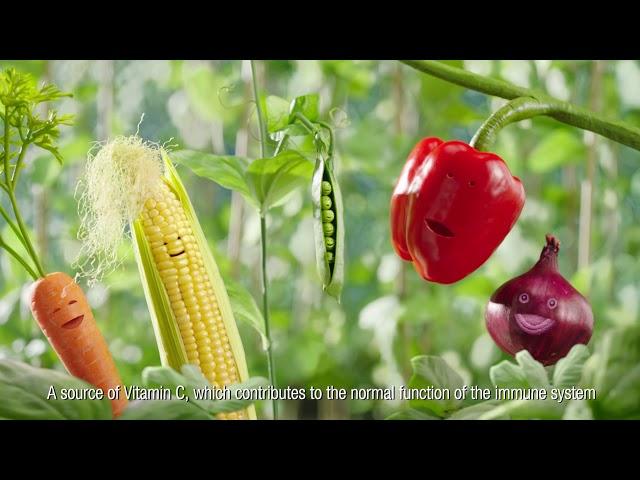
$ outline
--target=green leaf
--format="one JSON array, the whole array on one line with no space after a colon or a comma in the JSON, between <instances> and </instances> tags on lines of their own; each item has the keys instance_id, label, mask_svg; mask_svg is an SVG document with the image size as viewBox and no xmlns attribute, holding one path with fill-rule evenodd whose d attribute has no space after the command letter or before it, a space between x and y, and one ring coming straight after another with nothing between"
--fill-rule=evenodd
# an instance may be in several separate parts
<instances>
[{"instance_id":1,"label":"green leaf","mask_svg":"<svg viewBox=\"0 0 640 480\"><path fill-rule=\"evenodd\" d=\"M554 400L548 400L514 400L501 403L479 416L478 420L494 420L502 418L519 419L561 419L565 408L561 404Z\"/></svg>"},{"instance_id":2,"label":"green leaf","mask_svg":"<svg viewBox=\"0 0 640 480\"><path fill-rule=\"evenodd\" d=\"M544 138L531 153L528 160L529 167L532 172L540 174L545 173L567 164L579 161L585 157L586 153L586 148L583 142L570 130L563 128L558 128L552 133Z\"/></svg>"},{"instance_id":3,"label":"green leaf","mask_svg":"<svg viewBox=\"0 0 640 480\"><path fill-rule=\"evenodd\" d=\"M548 388L550 385L547 373L543 365L535 360L527 350L522 350L516 353L515 357L524 374L530 388Z\"/></svg>"},{"instance_id":4,"label":"green leaf","mask_svg":"<svg viewBox=\"0 0 640 480\"><path fill-rule=\"evenodd\" d=\"M186 386L186 380L185 376L173 369L168 367L152 366L148 367L145 367L142 373L142 382L145 387L152 388L163 387L170 388L174 388L179 385L183 385Z\"/></svg>"},{"instance_id":5,"label":"green leaf","mask_svg":"<svg viewBox=\"0 0 640 480\"><path fill-rule=\"evenodd\" d=\"M264 388L271 384L269 382L266 378L260 377L253 377L241 383L230 385L227 387L230 392L231 400L218 400L213 402L210 412L215 414L220 413L234 412L246 408L252 404L254 400L245 400L236 398L236 395L239 390L252 390L251 398L255 398L255 389Z\"/></svg>"},{"instance_id":6,"label":"green leaf","mask_svg":"<svg viewBox=\"0 0 640 480\"><path fill-rule=\"evenodd\" d=\"M72 94L64 93L52 84L45 84L38 88L35 80L31 75L19 72L14 69L8 69L0 73L0 104L4 105L2 117L3 128L9 132L10 143L27 151L30 145L34 145L48 151L62 164L63 160L56 144L60 134L59 127L63 125L72 125L72 115L60 115L54 110L49 109L46 117L42 117L40 113L43 109L37 108L39 104L54 101L63 97L68 97ZM20 148L16 148L13 155L9 154L10 160ZM19 131L23 132L23 136L19 135Z\"/></svg>"},{"instance_id":7,"label":"green leaf","mask_svg":"<svg viewBox=\"0 0 640 480\"><path fill-rule=\"evenodd\" d=\"M565 411L563 415L563 420L593 420L593 414L589 405L587 401L583 400L570 400L566 406Z\"/></svg>"},{"instance_id":8,"label":"green leaf","mask_svg":"<svg viewBox=\"0 0 640 480\"><path fill-rule=\"evenodd\" d=\"M546 388L550 386L546 370L542 364L533 359L528 351L522 350L515 355L518 366L508 361L501 362L490 369L490 378L494 386L502 388Z\"/></svg>"},{"instance_id":9,"label":"green leaf","mask_svg":"<svg viewBox=\"0 0 640 480\"><path fill-rule=\"evenodd\" d=\"M161 387L170 388L174 393L177 386L183 386L184 390L183 394L189 399L189 403L205 411L209 411L213 404L210 400L195 400L194 388L205 388L210 386L209 382L205 378L197 366L186 364L181 367L180 373L169 367L146 367L142 373L142 381L146 388L159 388Z\"/></svg>"},{"instance_id":10,"label":"green leaf","mask_svg":"<svg viewBox=\"0 0 640 480\"><path fill-rule=\"evenodd\" d=\"M187 381L190 386L198 387L209 386L209 382L207 380L204 376L200 368L195 365L190 364L186 364L181 367L181 373Z\"/></svg>"},{"instance_id":11,"label":"green leaf","mask_svg":"<svg viewBox=\"0 0 640 480\"><path fill-rule=\"evenodd\" d=\"M430 411L439 416L444 417L449 413L460 408L462 401L454 399L454 393L455 389L464 387L463 380L458 373L453 370L442 358L435 356L419 356L413 358L411 361L414 373L409 382L409 389L424 389L431 387L442 389L448 389L450 398L441 400L411 400L409 404L411 408Z\"/></svg>"},{"instance_id":12,"label":"green leaf","mask_svg":"<svg viewBox=\"0 0 640 480\"><path fill-rule=\"evenodd\" d=\"M286 127L289 122L289 110L290 106L288 101L280 97L271 95L266 97L262 102L263 110L265 114L265 119L268 133L274 133Z\"/></svg>"},{"instance_id":13,"label":"green leaf","mask_svg":"<svg viewBox=\"0 0 640 480\"><path fill-rule=\"evenodd\" d=\"M185 387L185 395L189 397L189 401L176 399L166 400L143 400L131 402L120 418L126 420L215 420L215 414L233 412L246 408L253 403L253 400L241 400L236 398L236 391L248 389L253 392L251 398L255 398L255 389L268 386L269 382L266 378L258 377L253 377L242 383L227 386L230 393L231 400L194 400L192 388L213 388L202 375L197 367L193 365L187 365L182 368L183 375L168 371L172 369L161 367L148 367L143 374L147 381L147 386L151 388L161 386L175 389L176 386L181 385Z\"/></svg>"},{"instance_id":14,"label":"green leaf","mask_svg":"<svg viewBox=\"0 0 640 480\"><path fill-rule=\"evenodd\" d=\"M593 356L584 367L585 380L587 385L596 389L598 398L591 405L596 418L616 419L627 418L637 418L640 411L640 325L635 324L608 330L602 337L598 343Z\"/></svg>"},{"instance_id":15,"label":"green leaf","mask_svg":"<svg viewBox=\"0 0 640 480\"><path fill-rule=\"evenodd\" d=\"M0 418L37 420L48 419L112 419L112 412L109 400L105 398L101 400L76 400L62 399L62 389L76 389L80 390L96 388L91 385L79 379L58 371L33 367L24 363L11 360L0 360ZM52 386L58 398L47 398Z\"/></svg>"},{"instance_id":16,"label":"green leaf","mask_svg":"<svg viewBox=\"0 0 640 480\"><path fill-rule=\"evenodd\" d=\"M293 123L296 117L296 113L300 113L306 117L310 121L314 122L318 120L319 116L319 96L316 94L310 94L301 96L295 98L291 103L288 122Z\"/></svg>"},{"instance_id":17,"label":"green leaf","mask_svg":"<svg viewBox=\"0 0 640 480\"><path fill-rule=\"evenodd\" d=\"M169 400L140 400L131 402L119 418L119 420L215 420L215 417L204 410L189 402L182 400L173 399Z\"/></svg>"},{"instance_id":18,"label":"green leaf","mask_svg":"<svg viewBox=\"0 0 640 480\"><path fill-rule=\"evenodd\" d=\"M421 411L409 408L405 410L395 413L386 418L386 420L440 420L440 418L426 413Z\"/></svg>"},{"instance_id":19,"label":"green leaf","mask_svg":"<svg viewBox=\"0 0 640 480\"><path fill-rule=\"evenodd\" d=\"M268 343L266 335L264 319L261 311L249 291L240 284L236 282L226 279L225 284L234 315L238 319L248 324L258 332L262 340L263 347L267 349Z\"/></svg>"},{"instance_id":20,"label":"green leaf","mask_svg":"<svg viewBox=\"0 0 640 480\"><path fill-rule=\"evenodd\" d=\"M168 367L148 367L143 370L142 376L144 385L149 388L155 388L162 387L169 388L174 392L178 386L184 387L183 395L189 400L145 401L152 406L144 407L140 406L135 408L142 408L140 415L158 416L171 414L191 416L195 418L206 418L197 412L192 412L187 408L176 406L162 406L163 403L179 401L210 416L218 413L233 412L247 407L252 404L254 400L241 400L234 397L236 391L240 389L248 389L252 390L269 385L268 381L261 377L252 377L242 383L226 386L230 393L230 400L217 400L204 398L196 399L195 389L205 390L214 388L205 378L198 367L194 365L187 364L182 366L180 373ZM158 409L158 413L154 413L154 409Z\"/></svg>"},{"instance_id":21,"label":"green leaf","mask_svg":"<svg viewBox=\"0 0 640 480\"><path fill-rule=\"evenodd\" d=\"M558 388L567 388L578 384L581 378L584 365L589 356L589 352L587 346L580 344L576 344L569 352L566 356L558 361L554 368L553 377L553 385Z\"/></svg>"},{"instance_id":22,"label":"green leaf","mask_svg":"<svg viewBox=\"0 0 640 480\"><path fill-rule=\"evenodd\" d=\"M232 156L223 156L189 150L180 150L171 153L171 159L176 163L187 167L199 176L213 181L225 188L239 192L252 205L257 208L258 202L253 193L253 191L248 184L245 172L249 162L247 158Z\"/></svg>"},{"instance_id":23,"label":"green leaf","mask_svg":"<svg viewBox=\"0 0 640 480\"><path fill-rule=\"evenodd\" d=\"M500 404L500 402L495 400L489 400L458 410L448 417L449 420L474 420L479 419L484 415L496 409ZM505 413L498 411L494 419L507 419L510 417Z\"/></svg>"},{"instance_id":24,"label":"green leaf","mask_svg":"<svg viewBox=\"0 0 640 480\"><path fill-rule=\"evenodd\" d=\"M313 166L307 159L295 151L287 150L274 157L258 159L252 162L247 169L247 179L263 212L274 206L287 195L307 182L311 177Z\"/></svg>"},{"instance_id":25,"label":"green leaf","mask_svg":"<svg viewBox=\"0 0 640 480\"><path fill-rule=\"evenodd\" d=\"M506 360L505 360L491 367L489 373L492 384L497 387L504 388L526 388L529 386L526 376L522 370L522 368Z\"/></svg>"}]
</instances>

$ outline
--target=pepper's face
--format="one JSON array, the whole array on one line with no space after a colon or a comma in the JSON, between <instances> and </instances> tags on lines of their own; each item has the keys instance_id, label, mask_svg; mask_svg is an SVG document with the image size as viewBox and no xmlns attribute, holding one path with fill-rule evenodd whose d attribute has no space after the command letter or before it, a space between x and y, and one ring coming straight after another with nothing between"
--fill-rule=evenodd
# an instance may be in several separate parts
<instances>
[{"instance_id":1,"label":"pepper's face","mask_svg":"<svg viewBox=\"0 0 640 480\"><path fill-rule=\"evenodd\" d=\"M407 223L406 238L408 249L417 271L427 280L447 284L460 280L482 265L499 245L515 223L524 205L525 196L523 187L518 178L512 176L505 163L494 154L479 152L461 141L445 142L431 152L417 170L409 188L409 205L407 211Z\"/></svg>"}]
</instances>

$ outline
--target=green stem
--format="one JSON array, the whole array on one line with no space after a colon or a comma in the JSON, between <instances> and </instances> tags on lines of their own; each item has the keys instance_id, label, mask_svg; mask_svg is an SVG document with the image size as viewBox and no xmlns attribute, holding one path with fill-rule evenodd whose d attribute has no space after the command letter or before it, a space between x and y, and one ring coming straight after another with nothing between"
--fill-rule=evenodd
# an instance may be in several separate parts
<instances>
[{"instance_id":1,"label":"green stem","mask_svg":"<svg viewBox=\"0 0 640 480\"><path fill-rule=\"evenodd\" d=\"M12 249L2 240L2 247L19 260L20 262L35 279L45 276L44 269L28 235L28 233L19 211L14 191L15 187L13 180L9 175L10 137L10 126L9 122L10 114L9 108L5 105L4 124L4 150L3 154L5 182L3 188L8 194L17 224L12 221L5 210L1 208L0 212L24 246L36 267L37 273ZM23 145L16 163L16 169L18 168L26 152L26 145Z\"/></svg>"},{"instance_id":2,"label":"green stem","mask_svg":"<svg viewBox=\"0 0 640 480\"><path fill-rule=\"evenodd\" d=\"M531 97L519 97L509 102L492 114L481 126L471 140L470 145L478 150L487 151L495 139L498 132L506 125L534 117L540 115L548 115L555 112L556 105L543 102Z\"/></svg>"},{"instance_id":3,"label":"green stem","mask_svg":"<svg viewBox=\"0 0 640 480\"><path fill-rule=\"evenodd\" d=\"M532 94L532 91L526 88L516 86L506 81L476 74L463 69L451 66L438 61L428 60L402 60L401 62L424 73L431 75L454 84L490 95L508 99L512 99L524 96L538 96Z\"/></svg>"},{"instance_id":4,"label":"green stem","mask_svg":"<svg viewBox=\"0 0 640 480\"><path fill-rule=\"evenodd\" d=\"M261 230L261 261L263 308L263 313L265 324L265 334L267 341L267 347L266 351L268 366L269 379L273 388L277 388L276 383L275 368L272 349L272 341L270 331L270 323L268 293L268 284L266 268L267 257L266 212L261 208L260 212ZM255 65L253 60L250 61L252 75L253 91L256 104L260 136L260 144L261 158L265 158L266 152L266 140L267 134L266 127L258 93L257 79ZM278 404L276 398L272 399L273 419L278 420Z\"/></svg>"},{"instance_id":5,"label":"green stem","mask_svg":"<svg viewBox=\"0 0 640 480\"><path fill-rule=\"evenodd\" d=\"M317 132L317 128L315 126L311 121L307 119L305 115L299 112L295 112L295 116L311 134Z\"/></svg>"},{"instance_id":6,"label":"green stem","mask_svg":"<svg viewBox=\"0 0 640 480\"><path fill-rule=\"evenodd\" d=\"M44 277L45 275L43 266L34 248L30 238L25 224L19 211L16 198L12 189L9 193L10 200L16 220L27 250L36 267L38 273L40 277Z\"/></svg>"},{"instance_id":7,"label":"green stem","mask_svg":"<svg viewBox=\"0 0 640 480\"><path fill-rule=\"evenodd\" d=\"M23 143L11 177L11 188L15 190L17 183L18 178L26 152L30 142L28 140Z\"/></svg>"},{"instance_id":8,"label":"green stem","mask_svg":"<svg viewBox=\"0 0 640 480\"><path fill-rule=\"evenodd\" d=\"M317 122L317 124L328 131L329 137L329 144L327 154L327 162L331 163L333 159L334 147L334 134L333 130L329 124L323 121ZM310 133L318 134L319 130L314 123L309 120L305 115L299 112L296 112L295 116Z\"/></svg>"},{"instance_id":9,"label":"green stem","mask_svg":"<svg viewBox=\"0 0 640 480\"><path fill-rule=\"evenodd\" d=\"M333 160L334 148L334 134L333 130L329 124L325 122L322 121L317 123L327 130L329 135L329 139L328 158L330 162Z\"/></svg>"},{"instance_id":10,"label":"green stem","mask_svg":"<svg viewBox=\"0 0 640 480\"><path fill-rule=\"evenodd\" d=\"M257 112L259 129L260 146L261 158L265 158L266 154L266 144L267 132L261 105L260 99L258 93L257 78L255 64L252 59L250 62L251 69L254 98L255 99Z\"/></svg>"},{"instance_id":11,"label":"green stem","mask_svg":"<svg viewBox=\"0 0 640 480\"><path fill-rule=\"evenodd\" d=\"M261 258L262 280L263 306L263 312L265 323L265 335L267 339L267 346L268 372L271 384L276 389L276 375L272 349L272 344L270 330L269 301L268 298L268 282L266 270L267 253L266 228L266 220L264 212L260 217L261 233ZM275 397L272 401L273 416L274 420L278 420L278 403Z\"/></svg>"},{"instance_id":12,"label":"green stem","mask_svg":"<svg viewBox=\"0 0 640 480\"><path fill-rule=\"evenodd\" d=\"M4 150L3 154L4 168L5 183L10 186L9 167L10 146L9 142L10 138L9 107L5 105L4 126Z\"/></svg>"},{"instance_id":13,"label":"green stem","mask_svg":"<svg viewBox=\"0 0 640 480\"><path fill-rule=\"evenodd\" d=\"M31 267L17 252L4 242L4 241L0 236L0 248L4 249L16 259L25 269L32 277L34 281L41 277L34 271Z\"/></svg>"},{"instance_id":14,"label":"green stem","mask_svg":"<svg viewBox=\"0 0 640 480\"><path fill-rule=\"evenodd\" d=\"M403 63L422 72L463 87L510 100L520 97L527 97L535 99L545 104L553 105L553 112L544 114L563 123L593 132L640 151L640 129L621 121L607 119L586 109L567 102L561 101L545 93L522 87L516 86L503 80L486 77L436 61L428 60L404 60Z\"/></svg>"},{"instance_id":15,"label":"green stem","mask_svg":"<svg viewBox=\"0 0 640 480\"><path fill-rule=\"evenodd\" d=\"M280 153L284 146L287 142L289 138L289 134L284 134L278 143L274 152L274 156L276 156Z\"/></svg>"}]
</instances>

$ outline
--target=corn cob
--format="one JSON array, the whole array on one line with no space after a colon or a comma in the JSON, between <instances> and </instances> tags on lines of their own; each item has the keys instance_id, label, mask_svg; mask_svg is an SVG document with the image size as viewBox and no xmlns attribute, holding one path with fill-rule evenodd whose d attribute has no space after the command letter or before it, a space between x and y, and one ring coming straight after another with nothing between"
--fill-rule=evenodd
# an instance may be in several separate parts
<instances>
[{"instance_id":1,"label":"corn cob","mask_svg":"<svg viewBox=\"0 0 640 480\"><path fill-rule=\"evenodd\" d=\"M177 197L165 183L154 198L147 200L142 216L143 232L150 245L155 263L166 291L179 328L181 337L189 362L199 366L208 380L216 387L239 382L239 376L222 316L198 246L181 204Z\"/></svg>"},{"instance_id":2,"label":"corn cob","mask_svg":"<svg viewBox=\"0 0 640 480\"><path fill-rule=\"evenodd\" d=\"M226 289L185 189L165 151L161 150L163 173L156 186L140 199L141 207L136 217L130 220L136 258L152 320L162 364L178 369L186 363L197 365L210 383L219 388L246 380L248 375L243 349ZM255 410L252 405L246 410L218 415L224 419L256 419ZM133 156L128 162L135 161Z\"/></svg>"}]
</instances>

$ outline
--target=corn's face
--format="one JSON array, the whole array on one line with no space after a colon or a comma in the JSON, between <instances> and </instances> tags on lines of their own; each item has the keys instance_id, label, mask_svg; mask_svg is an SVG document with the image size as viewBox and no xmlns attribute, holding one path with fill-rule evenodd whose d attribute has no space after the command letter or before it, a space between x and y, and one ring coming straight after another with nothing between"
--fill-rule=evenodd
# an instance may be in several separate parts
<instances>
[{"instance_id":1,"label":"corn's face","mask_svg":"<svg viewBox=\"0 0 640 480\"><path fill-rule=\"evenodd\" d=\"M212 385L219 388L245 380L248 376L243 350L234 320L226 290L187 195L169 160L165 155L166 176L160 188L146 201L141 215L134 223L133 228L139 267L144 280L146 296L154 319L154 326L163 364L178 368L185 363L197 364ZM255 418L255 408L251 407L245 411L229 413L219 417L230 419Z\"/></svg>"}]
</instances>

